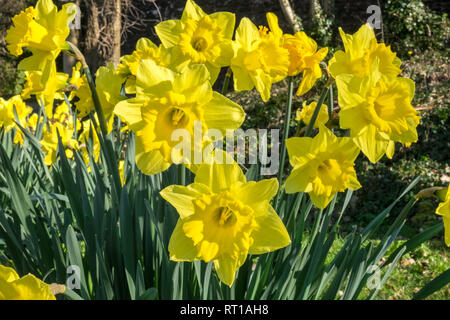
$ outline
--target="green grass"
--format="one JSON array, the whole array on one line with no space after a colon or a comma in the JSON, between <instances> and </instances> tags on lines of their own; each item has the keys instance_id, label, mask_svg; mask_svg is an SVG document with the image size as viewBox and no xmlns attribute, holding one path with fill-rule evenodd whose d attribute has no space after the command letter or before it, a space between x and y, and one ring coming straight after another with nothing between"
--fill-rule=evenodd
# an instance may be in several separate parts
<instances>
[{"instance_id":1,"label":"green grass","mask_svg":"<svg viewBox=\"0 0 450 320\"><path fill-rule=\"evenodd\" d=\"M450 267L450 251L441 240L436 240L432 239L422 244L417 248L411 252L404 255L401 260L375 298L377 300L410 300L413 296L417 292L433 279ZM450 286L449 284L428 297L427 300L450 300ZM330 262L342 246L344 242L343 238L338 238L334 243L327 258L326 264ZM394 242L393 246L387 251L386 256L390 254L405 241L402 240ZM361 292L360 299L364 299L369 293L369 289L365 288ZM369 240L374 244L378 244L380 240ZM384 271L381 275L383 278Z\"/></svg>"}]
</instances>

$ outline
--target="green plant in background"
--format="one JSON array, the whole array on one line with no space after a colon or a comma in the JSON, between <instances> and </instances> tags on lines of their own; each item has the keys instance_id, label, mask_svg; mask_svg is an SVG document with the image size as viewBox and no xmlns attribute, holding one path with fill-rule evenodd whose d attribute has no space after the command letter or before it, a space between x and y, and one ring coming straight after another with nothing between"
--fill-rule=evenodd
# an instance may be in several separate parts
<instances>
[{"instance_id":1,"label":"green plant in background","mask_svg":"<svg viewBox=\"0 0 450 320\"><path fill-rule=\"evenodd\" d=\"M334 22L334 16L331 14L325 14L320 4L318 0L309 2L314 7L310 10L312 14L311 21L311 25L308 29L312 37L318 41L322 45L328 45L331 43L333 32L332 34L332 30Z\"/></svg>"},{"instance_id":2,"label":"green plant in background","mask_svg":"<svg viewBox=\"0 0 450 320\"><path fill-rule=\"evenodd\" d=\"M448 20L447 14L440 15L432 11L420 0L413 0L409 1L399 0L388 0L382 2L383 23L387 37L386 41L391 43L394 50L398 52L403 57L407 56L408 51L413 51L430 49L445 50L449 35L450 27ZM390 39L395 39L397 42L391 42Z\"/></svg>"}]
</instances>

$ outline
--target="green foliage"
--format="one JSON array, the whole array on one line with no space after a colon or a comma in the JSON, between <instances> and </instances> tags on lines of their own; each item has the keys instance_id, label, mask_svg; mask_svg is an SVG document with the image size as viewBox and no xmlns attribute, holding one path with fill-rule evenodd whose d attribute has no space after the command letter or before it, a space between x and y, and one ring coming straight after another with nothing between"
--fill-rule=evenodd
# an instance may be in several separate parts
<instances>
[{"instance_id":1,"label":"green foliage","mask_svg":"<svg viewBox=\"0 0 450 320\"><path fill-rule=\"evenodd\" d=\"M394 51L398 52L401 57L406 57L409 50L413 51L431 49L436 49L440 50L445 49L445 43L448 39L450 27L447 14L438 14L432 11L420 0L413 0L409 1L401 0L388 0L382 2L383 24L386 37L385 41L391 44Z\"/></svg>"},{"instance_id":2,"label":"green foliage","mask_svg":"<svg viewBox=\"0 0 450 320\"><path fill-rule=\"evenodd\" d=\"M8 97L20 94L22 90L25 81L25 77L24 72L17 69L16 64L14 60L10 60L7 58L0 57L0 83L2 84L0 87L0 97Z\"/></svg>"},{"instance_id":3,"label":"green foliage","mask_svg":"<svg viewBox=\"0 0 450 320\"><path fill-rule=\"evenodd\" d=\"M311 25L308 29L309 35L318 43L322 46L329 45L332 39L333 35L332 31L334 27L334 15L326 15L323 11L318 1L314 1L314 14L312 17Z\"/></svg>"},{"instance_id":4,"label":"green foliage","mask_svg":"<svg viewBox=\"0 0 450 320\"><path fill-rule=\"evenodd\" d=\"M6 41L3 40L6 35L6 31L11 24L11 17L20 12L26 5L31 3L33 1L25 0L20 0L16 1L0 1L2 9L0 13L0 40L0 65L0 97L6 98L21 93L24 82L24 72L17 70L18 59L10 54L9 53L6 47Z\"/></svg>"}]
</instances>

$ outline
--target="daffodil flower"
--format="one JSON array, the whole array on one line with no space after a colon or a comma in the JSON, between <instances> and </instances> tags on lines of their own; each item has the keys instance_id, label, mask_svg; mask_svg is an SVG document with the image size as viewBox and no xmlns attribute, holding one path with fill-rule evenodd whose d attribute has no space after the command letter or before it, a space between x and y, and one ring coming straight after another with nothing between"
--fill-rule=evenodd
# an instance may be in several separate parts
<instances>
[{"instance_id":1,"label":"daffodil flower","mask_svg":"<svg viewBox=\"0 0 450 320\"><path fill-rule=\"evenodd\" d=\"M354 167L354 162L360 151L350 137L338 138L327 128L323 124L319 124L319 132L314 138L306 137L293 137L286 140L286 144L289 155L289 159L293 169L286 181L286 193L307 192L315 206L323 210L338 192L342 192L347 189L356 190L362 187L358 181Z\"/></svg>"},{"instance_id":2,"label":"daffodil flower","mask_svg":"<svg viewBox=\"0 0 450 320\"><path fill-rule=\"evenodd\" d=\"M7 32L5 39L7 43L7 48L13 55L18 56L23 53L23 48L26 47L32 52L31 56L24 59L19 63L19 69L30 71L42 71L44 77L43 84L49 79L50 75L43 71L49 68L48 65L53 63L61 51L68 48L66 40L70 32L69 24L75 16L74 4L65 4L59 12L51 0L39 0L35 7L30 7L13 17L13 25Z\"/></svg>"},{"instance_id":3,"label":"daffodil flower","mask_svg":"<svg viewBox=\"0 0 450 320\"><path fill-rule=\"evenodd\" d=\"M450 246L450 188L447 188L446 192L445 197L436 210L436 214L440 215L442 216L445 230L445 242L447 246Z\"/></svg>"},{"instance_id":4,"label":"daffodil flower","mask_svg":"<svg viewBox=\"0 0 450 320\"><path fill-rule=\"evenodd\" d=\"M28 274L20 278L14 269L1 265L0 266L0 300L56 300L55 296L52 293L49 285L38 279L33 274Z\"/></svg>"},{"instance_id":5,"label":"daffodil flower","mask_svg":"<svg viewBox=\"0 0 450 320\"><path fill-rule=\"evenodd\" d=\"M208 16L193 0L187 0L182 16L180 20L169 20L161 22L154 28L162 43L167 48L173 48L172 53L174 61L187 60L193 64L205 64L210 74L210 82L214 83L220 71L221 67L229 65L233 54L231 44L231 39L233 35L235 20L234 14L227 12L217 12Z\"/></svg>"},{"instance_id":6,"label":"daffodil flower","mask_svg":"<svg viewBox=\"0 0 450 320\"><path fill-rule=\"evenodd\" d=\"M15 123L16 121L14 110L15 109L18 118L19 124L23 125L23 122L25 122L27 117L31 114L32 108L27 106L20 96L16 95L7 100L0 97L0 128L4 128L5 134L14 128L17 127Z\"/></svg>"},{"instance_id":7,"label":"daffodil flower","mask_svg":"<svg viewBox=\"0 0 450 320\"><path fill-rule=\"evenodd\" d=\"M122 83L122 77L118 75L112 63L108 67L102 66L97 70L95 83L101 107L108 124L108 132L112 131L113 115L114 106L120 101L125 99L125 97L121 95ZM75 74L75 78L70 81L77 85L78 89L72 92L70 98L77 96L80 101L75 102L75 106L78 111L80 119L86 116L91 112L95 110L91 91L85 75L81 76Z\"/></svg>"},{"instance_id":8,"label":"daffodil flower","mask_svg":"<svg viewBox=\"0 0 450 320\"><path fill-rule=\"evenodd\" d=\"M117 68L116 72L124 79L126 79L125 84L125 91L129 94L136 94L136 76L138 67L141 61L146 59L153 60L157 65L171 69L180 72L186 67L189 62L189 60L179 56L175 58L172 54L173 47L168 49L161 44L157 46L150 40L146 38L140 38L137 42L135 51L133 51L131 55L125 55L120 58L121 62ZM178 57L178 61L174 59Z\"/></svg>"},{"instance_id":9,"label":"daffodil flower","mask_svg":"<svg viewBox=\"0 0 450 320\"><path fill-rule=\"evenodd\" d=\"M82 130L78 137L78 144L80 153L83 158L86 165L88 165L90 161L88 146L91 136L92 138L92 157L95 162L97 162L99 158L101 148L99 138L94 128L92 121L90 119L82 122ZM89 173L91 170L91 166L89 166L88 169ZM98 120L97 121L98 124Z\"/></svg>"},{"instance_id":10,"label":"daffodil flower","mask_svg":"<svg viewBox=\"0 0 450 320\"><path fill-rule=\"evenodd\" d=\"M365 24L353 35L347 34L339 27L339 31L344 44L345 52L341 50L336 51L333 57L329 62L329 71L334 78L341 74L352 74L360 78L368 76L371 72L376 72L380 74L377 76L395 77L401 73L400 65L402 61L391 51L390 46L387 46L383 43L377 43L374 31L369 24ZM377 63L377 68L373 70L374 63Z\"/></svg>"},{"instance_id":11,"label":"daffodil flower","mask_svg":"<svg viewBox=\"0 0 450 320\"><path fill-rule=\"evenodd\" d=\"M42 149L45 154L44 162L46 165L51 167L56 160L56 155L58 147L58 132L61 139L65 152L67 158L73 158L73 150L78 150L78 144L77 140L73 139L73 132L74 134L73 126L66 125L59 122L55 122L52 124L50 124L50 130L47 129L47 126L44 126L44 130L43 137L41 141Z\"/></svg>"},{"instance_id":12,"label":"daffodil flower","mask_svg":"<svg viewBox=\"0 0 450 320\"><path fill-rule=\"evenodd\" d=\"M260 94L263 101L267 101L270 97L271 85L281 80L287 76L289 63L289 54L287 49L283 48L282 43L283 36L281 30L278 25L278 20L275 14L271 13L267 13L267 18L270 30L262 26L258 29L248 18L243 18L238 26L233 44L234 56L231 62L231 68L233 72L234 89L238 91L251 90L255 87Z\"/></svg>"},{"instance_id":13,"label":"daffodil flower","mask_svg":"<svg viewBox=\"0 0 450 320\"><path fill-rule=\"evenodd\" d=\"M306 125L308 125L311 120L317 104L318 103L314 101L309 104L307 104L305 100L302 105L302 109L298 109L296 113L296 117L295 120L297 121L301 121ZM318 128L319 124L320 123L325 124L328 122L329 118L327 106L328 105L322 104L317 118L315 123L314 124L314 128Z\"/></svg>"},{"instance_id":14,"label":"daffodil flower","mask_svg":"<svg viewBox=\"0 0 450 320\"><path fill-rule=\"evenodd\" d=\"M16 130L14 137L14 143L23 145L23 137L21 129L17 126L16 121L14 110L15 109L17 116L18 123L23 127L27 127L27 118L32 112L32 108L27 106L20 96L16 95L7 100L0 97L0 128L3 128L5 134L15 128Z\"/></svg>"},{"instance_id":15,"label":"daffodil flower","mask_svg":"<svg viewBox=\"0 0 450 320\"><path fill-rule=\"evenodd\" d=\"M340 128L345 129L350 129L350 134L356 144L369 159L373 163L377 162L385 154L391 159L394 153L395 142L410 144L418 140L416 128L419 123L418 113L411 104L414 94L415 86L412 80L405 78L395 78L381 77L378 73L374 72L364 78L360 78L351 74L343 74L336 77L336 82L338 90L338 101L341 108L339 113L340 119Z\"/></svg>"},{"instance_id":16,"label":"daffodil flower","mask_svg":"<svg viewBox=\"0 0 450 320\"><path fill-rule=\"evenodd\" d=\"M326 56L328 52L328 48L326 47L317 50L317 43L311 38L307 36L305 32L301 31L296 33L295 35L285 34L283 36L283 47L287 49L289 53L289 59L288 76L294 76L302 72L302 80L296 93L298 95L302 95L308 92L314 85L316 81L322 77L322 71L320 67L320 63Z\"/></svg>"},{"instance_id":17,"label":"daffodil flower","mask_svg":"<svg viewBox=\"0 0 450 320\"><path fill-rule=\"evenodd\" d=\"M203 131L214 128L220 131L224 136L227 129L234 130L240 127L244 120L245 114L240 106L216 92L212 92L209 73L204 65L189 65L181 75L169 69L159 66L153 60L143 60L137 69L136 84L137 97L119 102L115 107L114 113L122 119L136 135L136 162L138 167L143 173L151 175L165 170L175 161L172 157L173 151L177 152L180 142L172 139L173 132L178 129L185 129L194 139L194 127L196 121L200 122ZM194 150L194 143L190 143L190 149Z\"/></svg>"},{"instance_id":18,"label":"daffodil flower","mask_svg":"<svg viewBox=\"0 0 450 320\"><path fill-rule=\"evenodd\" d=\"M270 200L274 197L278 188L278 183L276 179L267 179L257 182L247 181L241 169L236 163L228 164L220 164L215 161L211 164L204 164L199 167L194 182L188 186L172 185L161 191L162 197L174 206L180 217L169 241L169 247L170 259L176 261L187 261L202 260L206 262L213 261L215 268L220 280L231 287L234 281L236 272L245 261L248 254L262 254L282 248L290 244L290 238L282 221L270 204Z\"/></svg>"},{"instance_id":19,"label":"daffodil flower","mask_svg":"<svg viewBox=\"0 0 450 320\"><path fill-rule=\"evenodd\" d=\"M56 63L53 61L47 65L46 70L43 71L35 70L25 72L25 79L26 81L23 89L21 95L23 99L27 99L34 95L39 102L42 100L47 117L52 118L53 116L53 108L55 99L64 100L64 95L59 91L67 86L68 78L68 74L57 72L56 69Z\"/></svg>"}]
</instances>

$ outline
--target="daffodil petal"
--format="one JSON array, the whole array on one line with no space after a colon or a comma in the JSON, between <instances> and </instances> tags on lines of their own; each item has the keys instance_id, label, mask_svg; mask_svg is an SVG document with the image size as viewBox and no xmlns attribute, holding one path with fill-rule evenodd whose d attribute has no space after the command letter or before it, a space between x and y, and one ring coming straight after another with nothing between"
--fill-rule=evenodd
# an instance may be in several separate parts
<instances>
[{"instance_id":1,"label":"daffodil petal","mask_svg":"<svg viewBox=\"0 0 450 320\"><path fill-rule=\"evenodd\" d=\"M285 190L288 194L300 192L307 192L308 190L308 186L310 182L309 172L308 167L302 167L300 168L294 168L288 177L286 181Z\"/></svg>"},{"instance_id":2,"label":"daffodil petal","mask_svg":"<svg viewBox=\"0 0 450 320\"><path fill-rule=\"evenodd\" d=\"M249 250L249 254L261 254L276 250L285 247L291 243L289 235L282 221L271 205L266 215L256 216L257 227L252 232L251 236L254 241Z\"/></svg>"},{"instance_id":3,"label":"daffodil petal","mask_svg":"<svg viewBox=\"0 0 450 320\"><path fill-rule=\"evenodd\" d=\"M182 31L182 24L180 20L167 20L159 23L155 26L155 30L164 47L169 48L174 46L178 44L179 40L179 35Z\"/></svg>"},{"instance_id":4,"label":"daffodil petal","mask_svg":"<svg viewBox=\"0 0 450 320\"><path fill-rule=\"evenodd\" d=\"M291 137L286 140L286 147L289 155L289 159L292 166L296 166L296 160L295 162L296 157L307 154L309 151L311 147L313 140L312 138L308 137Z\"/></svg>"},{"instance_id":5,"label":"daffodil petal","mask_svg":"<svg viewBox=\"0 0 450 320\"><path fill-rule=\"evenodd\" d=\"M183 230L183 223L181 219L179 219L169 241L168 249L170 255L170 259L174 261L194 261L198 253L198 250L191 238L187 237Z\"/></svg>"},{"instance_id":6,"label":"daffodil petal","mask_svg":"<svg viewBox=\"0 0 450 320\"><path fill-rule=\"evenodd\" d=\"M141 107L144 103L144 101L140 99L136 98L132 98L130 99L124 100L118 103L114 108L114 113L132 129L137 131L139 129L143 126L142 119L141 111Z\"/></svg>"},{"instance_id":7,"label":"daffodil petal","mask_svg":"<svg viewBox=\"0 0 450 320\"><path fill-rule=\"evenodd\" d=\"M262 72L258 72L257 74L251 76L253 83L254 83L257 90L260 94L263 101L265 102L269 100L271 91L272 81L271 77L267 74Z\"/></svg>"},{"instance_id":8,"label":"daffodil petal","mask_svg":"<svg viewBox=\"0 0 450 320\"><path fill-rule=\"evenodd\" d=\"M248 72L245 70L241 68L234 66L232 66L233 75L234 89L234 90L239 91L246 91L251 90L254 88L254 84L252 79Z\"/></svg>"},{"instance_id":9,"label":"daffodil petal","mask_svg":"<svg viewBox=\"0 0 450 320\"><path fill-rule=\"evenodd\" d=\"M16 280L20 278L19 277L17 273L14 269L1 265L0 266L0 279L5 281L7 282L11 282Z\"/></svg>"},{"instance_id":10,"label":"daffodil petal","mask_svg":"<svg viewBox=\"0 0 450 320\"><path fill-rule=\"evenodd\" d=\"M237 42L242 46L243 46L244 50L249 51L251 50L254 44L254 42L259 41L259 33L257 27L247 18L243 18L240 23L236 31L236 33L235 37Z\"/></svg>"},{"instance_id":11,"label":"daffodil petal","mask_svg":"<svg viewBox=\"0 0 450 320\"><path fill-rule=\"evenodd\" d=\"M179 214L181 219L184 219L194 214L195 212L195 200L205 194L211 193L210 192L209 188L203 184L197 183L193 183L188 186L172 185L167 187L160 192L161 196L173 206L174 206Z\"/></svg>"},{"instance_id":12,"label":"daffodil petal","mask_svg":"<svg viewBox=\"0 0 450 320\"><path fill-rule=\"evenodd\" d=\"M445 232L444 239L445 237L445 244L448 246L450 246L450 216L444 216L443 219L444 226Z\"/></svg>"},{"instance_id":13,"label":"daffodil petal","mask_svg":"<svg viewBox=\"0 0 450 320\"><path fill-rule=\"evenodd\" d=\"M204 11L192 0L187 0L181 19L181 21L184 21L188 19L199 20L202 18L206 15Z\"/></svg>"},{"instance_id":14,"label":"daffodil petal","mask_svg":"<svg viewBox=\"0 0 450 320\"><path fill-rule=\"evenodd\" d=\"M145 92L158 94L162 90L159 86L155 88L155 86L160 85L165 87L171 85L170 83L174 81L175 73L169 69L164 67L158 66L154 61L146 59L148 60L142 60L138 68L137 74L137 78L136 82L137 90L138 95Z\"/></svg>"},{"instance_id":15,"label":"daffodil petal","mask_svg":"<svg viewBox=\"0 0 450 320\"><path fill-rule=\"evenodd\" d=\"M202 183L209 187L215 194L228 189L237 182L246 182L246 179L242 171L237 163L227 164L219 164L215 162L211 164L203 164L198 170L195 178L195 182Z\"/></svg>"},{"instance_id":16,"label":"daffodil petal","mask_svg":"<svg viewBox=\"0 0 450 320\"><path fill-rule=\"evenodd\" d=\"M157 174L166 170L170 167L170 163L164 160L164 158L160 150L157 149L145 152L144 148L139 138L137 136L135 141L136 145L136 165L144 174L149 175Z\"/></svg>"},{"instance_id":17,"label":"daffodil petal","mask_svg":"<svg viewBox=\"0 0 450 320\"><path fill-rule=\"evenodd\" d=\"M217 12L210 15L209 16L211 19L216 20L218 25L222 28L224 38L229 39L231 39L233 35L234 31L235 23L235 16L233 13L227 12Z\"/></svg>"},{"instance_id":18,"label":"daffodil petal","mask_svg":"<svg viewBox=\"0 0 450 320\"><path fill-rule=\"evenodd\" d=\"M245 117L245 113L241 106L240 106L224 96L214 91L213 93L213 97L204 108L208 111L204 113L204 119L208 128L214 128L220 130L225 134L227 129L234 130L240 127L244 121Z\"/></svg>"},{"instance_id":19,"label":"daffodil petal","mask_svg":"<svg viewBox=\"0 0 450 320\"><path fill-rule=\"evenodd\" d=\"M214 260L214 266L218 276L221 281L230 287L233 285L235 278L235 274L238 268L237 263L237 261L231 258L227 257L221 257L221 258Z\"/></svg>"},{"instance_id":20,"label":"daffodil petal","mask_svg":"<svg viewBox=\"0 0 450 320\"><path fill-rule=\"evenodd\" d=\"M354 138L355 143L368 158L372 163L376 163L381 159L386 152L389 142L389 140L383 138L378 132L374 125L368 125L362 130L360 135Z\"/></svg>"},{"instance_id":21,"label":"daffodil petal","mask_svg":"<svg viewBox=\"0 0 450 320\"><path fill-rule=\"evenodd\" d=\"M303 73L303 78L301 83L296 93L296 94L301 96L302 95L308 92L314 85L317 80L317 79L321 78L322 74L319 64L315 64L313 68L314 69L306 69Z\"/></svg>"},{"instance_id":22,"label":"daffodil petal","mask_svg":"<svg viewBox=\"0 0 450 320\"><path fill-rule=\"evenodd\" d=\"M270 201L276 194L278 190L278 183L277 179L273 178L271 179L264 179L257 182L251 181L241 185L236 189L234 193L236 198L242 202L247 204L253 209L255 217L268 214L267 213Z\"/></svg>"},{"instance_id":23,"label":"daffodil petal","mask_svg":"<svg viewBox=\"0 0 450 320\"><path fill-rule=\"evenodd\" d=\"M308 193L311 199L311 200L316 207L320 209L325 209L334 197L336 194L336 192L331 193L330 197L324 194L319 194L321 195L311 192L309 193Z\"/></svg>"}]
</instances>

